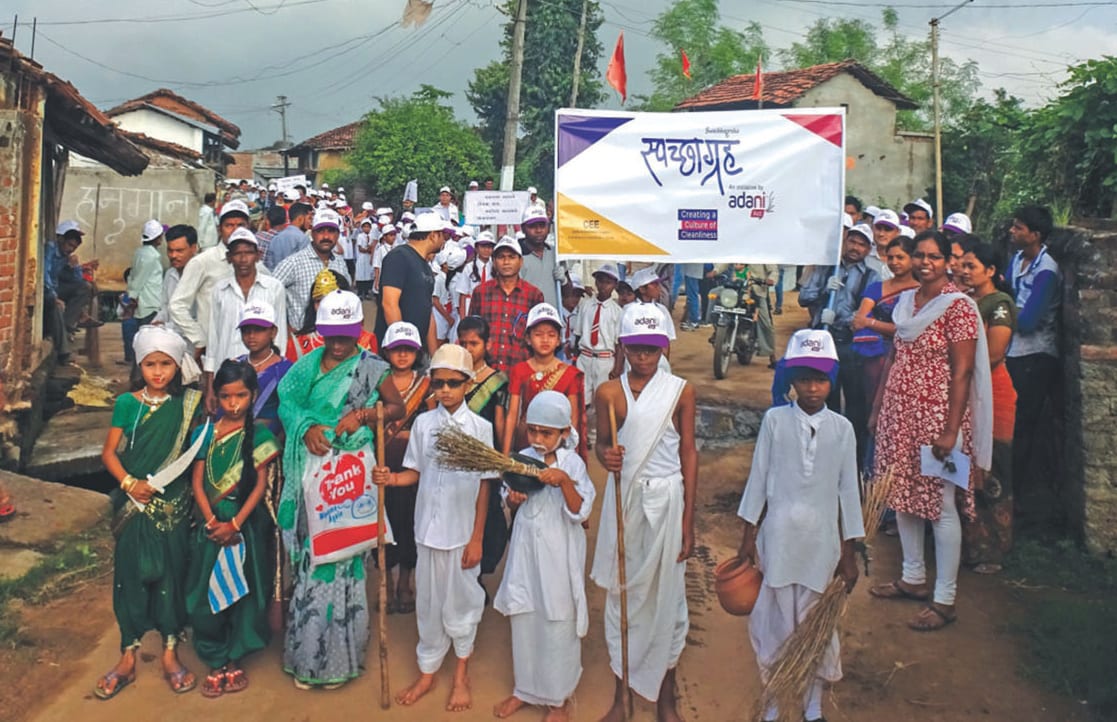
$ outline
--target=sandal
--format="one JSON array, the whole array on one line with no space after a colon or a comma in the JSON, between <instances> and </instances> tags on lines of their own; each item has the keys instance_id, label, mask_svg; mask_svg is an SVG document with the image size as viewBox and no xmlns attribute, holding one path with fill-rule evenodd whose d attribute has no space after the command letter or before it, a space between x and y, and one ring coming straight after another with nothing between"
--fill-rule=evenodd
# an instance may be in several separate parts
<instances>
[{"instance_id":1,"label":"sandal","mask_svg":"<svg viewBox=\"0 0 1117 722\"><path fill-rule=\"evenodd\" d=\"M193 690L196 686L196 678L189 670L184 667L180 667L178 671L171 673L164 672L164 678L172 691L176 694L184 694Z\"/></svg>"},{"instance_id":2,"label":"sandal","mask_svg":"<svg viewBox=\"0 0 1117 722\"><path fill-rule=\"evenodd\" d=\"M8 522L15 518L16 514L16 508L9 500L5 499L0 502L0 523Z\"/></svg>"},{"instance_id":3,"label":"sandal","mask_svg":"<svg viewBox=\"0 0 1117 722\"><path fill-rule=\"evenodd\" d=\"M225 691L226 679L226 674L224 669L215 670L205 677L201 690L202 696L211 699L219 697L223 695Z\"/></svg>"},{"instance_id":4,"label":"sandal","mask_svg":"<svg viewBox=\"0 0 1117 722\"><path fill-rule=\"evenodd\" d=\"M129 685L135 681L136 677L135 671L126 676L118 673L114 671L110 671L101 678L100 683L94 688L93 693L96 698L107 701L113 698ZM113 685L111 689L105 689L111 685Z\"/></svg>"},{"instance_id":5,"label":"sandal","mask_svg":"<svg viewBox=\"0 0 1117 722\"><path fill-rule=\"evenodd\" d=\"M227 693L236 693L242 691L248 687L248 677L242 668L225 671L225 687L224 691Z\"/></svg>"},{"instance_id":6,"label":"sandal","mask_svg":"<svg viewBox=\"0 0 1117 722\"><path fill-rule=\"evenodd\" d=\"M924 608L913 620L908 623L908 627L915 631L927 632L939 630L953 623L957 620L957 615L953 612L946 612L933 603ZM934 616L929 615L927 612L931 612Z\"/></svg>"},{"instance_id":7,"label":"sandal","mask_svg":"<svg viewBox=\"0 0 1117 722\"><path fill-rule=\"evenodd\" d=\"M875 586L870 588L869 592L871 596L882 599L902 599L918 601L926 601L929 597L928 592L924 591L920 593L911 591L902 586L900 580L895 580L885 584Z\"/></svg>"}]
</instances>

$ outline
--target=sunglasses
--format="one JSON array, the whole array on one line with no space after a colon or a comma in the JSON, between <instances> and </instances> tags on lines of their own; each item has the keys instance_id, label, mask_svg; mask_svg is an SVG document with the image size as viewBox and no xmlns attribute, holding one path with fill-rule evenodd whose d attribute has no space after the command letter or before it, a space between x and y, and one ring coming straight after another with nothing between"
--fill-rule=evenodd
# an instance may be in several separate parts
<instances>
[{"instance_id":1,"label":"sunglasses","mask_svg":"<svg viewBox=\"0 0 1117 722\"><path fill-rule=\"evenodd\" d=\"M457 389L462 387L467 381L460 379L432 379L431 384L431 388L436 390L444 388Z\"/></svg>"}]
</instances>

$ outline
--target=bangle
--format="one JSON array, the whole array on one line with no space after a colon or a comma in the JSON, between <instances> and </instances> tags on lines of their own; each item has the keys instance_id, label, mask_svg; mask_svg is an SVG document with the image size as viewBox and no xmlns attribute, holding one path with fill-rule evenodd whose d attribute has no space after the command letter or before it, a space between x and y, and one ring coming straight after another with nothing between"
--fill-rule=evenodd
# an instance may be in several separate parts
<instances>
[{"instance_id":1,"label":"bangle","mask_svg":"<svg viewBox=\"0 0 1117 722\"><path fill-rule=\"evenodd\" d=\"M234 516L230 521L230 522L236 531L240 532L241 528L238 522L236 517Z\"/></svg>"},{"instance_id":2,"label":"bangle","mask_svg":"<svg viewBox=\"0 0 1117 722\"><path fill-rule=\"evenodd\" d=\"M205 526L208 528L215 520L216 519L215 515L211 515L206 521Z\"/></svg>"},{"instance_id":3,"label":"bangle","mask_svg":"<svg viewBox=\"0 0 1117 722\"><path fill-rule=\"evenodd\" d=\"M120 483L120 487L126 493L130 493L137 481L137 479L130 474L126 474L124 478Z\"/></svg>"}]
</instances>

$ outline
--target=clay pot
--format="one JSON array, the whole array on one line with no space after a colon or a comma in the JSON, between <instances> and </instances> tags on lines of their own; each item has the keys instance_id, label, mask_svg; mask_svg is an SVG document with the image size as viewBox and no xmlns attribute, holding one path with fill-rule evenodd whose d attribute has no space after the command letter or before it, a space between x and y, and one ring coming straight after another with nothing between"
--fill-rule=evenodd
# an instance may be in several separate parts
<instances>
[{"instance_id":1,"label":"clay pot","mask_svg":"<svg viewBox=\"0 0 1117 722\"><path fill-rule=\"evenodd\" d=\"M751 613L758 597L763 577L762 572L751 564L732 557L719 564L714 570L715 580L715 588L720 604L727 613L737 616L745 616Z\"/></svg>"}]
</instances>

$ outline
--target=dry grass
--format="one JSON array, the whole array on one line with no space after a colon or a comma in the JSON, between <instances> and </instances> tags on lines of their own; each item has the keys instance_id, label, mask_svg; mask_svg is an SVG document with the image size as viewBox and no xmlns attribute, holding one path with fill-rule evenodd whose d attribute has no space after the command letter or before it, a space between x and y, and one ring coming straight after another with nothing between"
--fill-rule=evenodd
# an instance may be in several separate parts
<instances>
[{"instance_id":1,"label":"dry grass","mask_svg":"<svg viewBox=\"0 0 1117 722\"><path fill-rule=\"evenodd\" d=\"M511 472L534 477L538 477L540 470L516 461L502 454L487 444L476 439L453 425L448 425L436 433L435 449L439 463L447 469L479 473L500 472Z\"/></svg>"}]
</instances>

